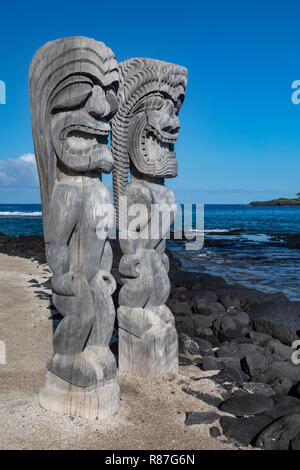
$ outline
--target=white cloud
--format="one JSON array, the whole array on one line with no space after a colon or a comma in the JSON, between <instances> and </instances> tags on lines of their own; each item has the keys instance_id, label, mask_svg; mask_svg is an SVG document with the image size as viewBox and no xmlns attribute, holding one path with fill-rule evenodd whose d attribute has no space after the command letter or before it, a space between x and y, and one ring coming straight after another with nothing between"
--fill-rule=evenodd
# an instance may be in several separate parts
<instances>
[{"instance_id":1,"label":"white cloud","mask_svg":"<svg viewBox=\"0 0 300 470\"><path fill-rule=\"evenodd\" d=\"M10 158L6 159L0 159L0 187L38 187L39 185L37 170L36 165L35 158L33 154L25 154L15 159Z\"/></svg>"},{"instance_id":2,"label":"white cloud","mask_svg":"<svg viewBox=\"0 0 300 470\"><path fill-rule=\"evenodd\" d=\"M20 157L20 161L21 160L35 164L36 163L35 156L34 154L28 153L30 154L25 154Z\"/></svg>"}]
</instances>

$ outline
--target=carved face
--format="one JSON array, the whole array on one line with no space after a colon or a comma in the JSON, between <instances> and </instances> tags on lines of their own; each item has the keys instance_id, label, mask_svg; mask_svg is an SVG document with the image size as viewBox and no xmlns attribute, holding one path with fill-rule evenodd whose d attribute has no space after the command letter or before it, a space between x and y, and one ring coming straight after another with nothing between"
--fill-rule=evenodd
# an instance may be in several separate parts
<instances>
[{"instance_id":1,"label":"carved face","mask_svg":"<svg viewBox=\"0 0 300 470\"><path fill-rule=\"evenodd\" d=\"M128 150L132 163L140 173L151 176L163 178L170 178L177 176L177 159L174 150L174 145L178 137L180 123L177 116L183 101L183 97L179 97L175 102L171 96L161 93L153 93L148 95L138 102L132 111L132 117L129 126Z\"/></svg>"},{"instance_id":2,"label":"carved face","mask_svg":"<svg viewBox=\"0 0 300 470\"><path fill-rule=\"evenodd\" d=\"M50 112L51 116L51 133L52 143L58 159L71 171L77 173L95 170L99 172L109 173L112 169L113 163L111 152L107 145L110 128L110 121L117 110L117 84L113 82L104 87L99 79L90 75L79 74L69 76L59 84L51 98Z\"/></svg>"}]
</instances>

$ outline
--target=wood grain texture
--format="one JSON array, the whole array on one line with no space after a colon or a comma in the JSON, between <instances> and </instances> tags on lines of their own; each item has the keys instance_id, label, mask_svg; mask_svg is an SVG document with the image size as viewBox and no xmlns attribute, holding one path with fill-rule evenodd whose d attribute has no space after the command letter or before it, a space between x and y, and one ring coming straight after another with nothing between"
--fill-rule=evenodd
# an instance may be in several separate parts
<instances>
[{"instance_id":1,"label":"wood grain texture","mask_svg":"<svg viewBox=\"0 0 300 470\"><path fill-rule=\"evenodd\" d=\"M124 285L120 291L118 315L119 329L119 367L121 371L127 371L150 376L178 371L178 341L172 314L165 304L170 292L170 284L168 276L169 262L165 252L165 238L176 213L176 202L173 192L164 185L164 179L177 176L177 162L174 145L178 137L180 124L177 116L184 99L187 76L186 68L177 65L150 59L138 58L128 60L119 64L120 86L118 94L119 108L113 120L112 143L114 162L113 180L114 184L114 197L120 244L123 254L119 268ZM131 182L127 182L130 171Z\"/></svg>"},{"instance_id":2,"label":"wood grain texture","mask_svg":"<svg viewBox=\"0 0 300 470\"><path fill-rule=\"evenodd\" d=\"M116 413L119 401L119 388L115 381L116 361L109 347L115 319L115 311L111 296L117 286L110 273L112 262L112 251L106 236L113 223L114 211L110 194L107 188L101 181L101 173L111 172L113 165L112 155L107 145L111 118L117 107L116 91L118 82L118 71L113 52L102 43L85 37L70 37L47 43L35 54L30 69L30 92L32 127L36 159L39 171L47 261L52 272L52 301L63 317L54 334L53 341L54 354L47 364L48 369L46 382L40 393L40 404L49 410L93 418Z\"/></svg>"}]
</instances>

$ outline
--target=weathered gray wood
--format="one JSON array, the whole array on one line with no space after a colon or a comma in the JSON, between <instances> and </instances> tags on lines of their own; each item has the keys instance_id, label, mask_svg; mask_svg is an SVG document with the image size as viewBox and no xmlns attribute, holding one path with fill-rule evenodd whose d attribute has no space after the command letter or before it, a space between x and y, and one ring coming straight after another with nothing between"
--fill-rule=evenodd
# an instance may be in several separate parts
<instances>
[{"instance_id":1,"label":"weathered gray wood","mask_svg":"<svg viewBox=\"0 0 300 470\"><path fill-rule=\"evenodd\" d=\"M120 86L118 94L119 107L118 112L113 120L112 145L115 166L113 173L115 207L121 247L124 255L121 260L119 268L124 284L119 295L118 321L119 325L119 370L146 375L164 374L178 371L178 341L172 314L165 304L170 292L170 284L168 276L169 262L165 252L165 236L176 214L176 202L173 192L164 185L164 179L177 176L177 159L173 148L177 138L180 125L177 115L184 99L187 76L186 68L177 65L155 60L138 58L128 60L119 64L120 78ZM138 217L138 222L133 210L141 204L145 209ZM129 170L132 182L127 182Z\"/></svg>"},{"instance_id":2,"label":"weathered gray wood","mask_svg":"<svg viewBox=\"0 0 300 470\"><path fill-rule=\"evenodd\" d=\"M109 191L99 178L101 174L111 172L113 165L113 159L107 144L110 127L110 120L117 107L116 93L118 81L117 63L111 50L102 43L85 37L70 37L48 43L38 50L33 59L30 70L30 91L32 126L35 151L39 173L47 260L53 274L52 280L53 302L57 309L64 317L56 329L53 340L54 354L49 361L46 382L40 392L40 404L51 411L73 414L93 419L111 415L117 412L119 405L119 387L115 380L116 370L116 361L109 347L115 319L115 311L111 296L117 286L110 273L112 262L112 251L106 236L112 225L114 212Z\"/></svg>"}]
</instances>

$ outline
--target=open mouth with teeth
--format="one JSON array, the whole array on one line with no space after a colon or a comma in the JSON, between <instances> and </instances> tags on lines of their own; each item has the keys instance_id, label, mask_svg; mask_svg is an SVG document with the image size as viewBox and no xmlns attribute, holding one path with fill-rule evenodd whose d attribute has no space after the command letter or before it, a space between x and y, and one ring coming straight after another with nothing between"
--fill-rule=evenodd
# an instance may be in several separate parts
<instances>
[{"instance_id":1,"label":"open mouth with teeth","mask_svg":"<svg viewBox=\"0 0 300 470\"><path fill-rule=\"evenodd\" d=\"M147 155L149 161L156 161L160 162L168 158L176 158L176 155L174 151L174 145L178 137L178 133L172 132L159 131L152 126L147 126L142 139L142 146L144 151Z\"/></svg>"},{"instance_id":2,"label":"open mouth with teeth","mask_svg":"<svg viewBox=\"0 0 300 470\"><path fill-rule=\"evenodd\" d=\"M81 128L73 129L67 131L64 141L64 150L69 153L74 155L78 155L87 156L95 151L99 150L99 147L108 145L108 131L104 131L100 132L92 129L88 130L82 130Z\"/></svg>"}]
</instances>

